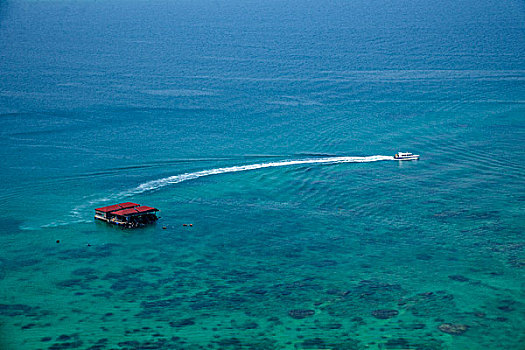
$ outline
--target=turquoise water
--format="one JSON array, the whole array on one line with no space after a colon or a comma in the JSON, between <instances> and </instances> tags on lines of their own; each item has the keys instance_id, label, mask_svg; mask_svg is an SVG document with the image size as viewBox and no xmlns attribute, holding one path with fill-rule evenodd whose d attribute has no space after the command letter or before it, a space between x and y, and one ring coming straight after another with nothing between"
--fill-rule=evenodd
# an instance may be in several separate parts
<instances>
[{"instance_id":1,"label":"turquoise water","mask_svg":"<svg viewBox=\"0 0 525 350\"><path fill-rule=\"evenodd\" d=\"M0 213L0 349L524 349L524 226L525 7L522 1L333 1L321 4L311 1L173 1L0 1ZM124 230L93 221L93 208L127 200L161 208L158 224L140 230ZM389 158L399 150L422 154L419 162L398 162Z\"/></svg>"}]
</instances>

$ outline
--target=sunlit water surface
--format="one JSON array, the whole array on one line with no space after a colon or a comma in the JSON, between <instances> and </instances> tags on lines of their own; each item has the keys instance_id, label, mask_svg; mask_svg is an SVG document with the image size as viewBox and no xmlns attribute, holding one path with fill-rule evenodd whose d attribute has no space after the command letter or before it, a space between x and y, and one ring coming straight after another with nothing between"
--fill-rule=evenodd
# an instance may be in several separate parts
<instances>
[{"instance_id":1,"label":"sunlit water surface","mask_svg":"<svg viewBox=\"0 0 525 350\"><path fill-rule=\"evenodd\" d=\"M525 7L522 1L334 1L329 3L308 1L195 1L0 1L0 343L4 349L524 349L524 226ZM161 218L155 226L136 230L124 230L93 221L93 208L127 200L161 208ZM391 159L397 150L422 154L418 162L399 162Z\"/></svg>"}]
</instances>

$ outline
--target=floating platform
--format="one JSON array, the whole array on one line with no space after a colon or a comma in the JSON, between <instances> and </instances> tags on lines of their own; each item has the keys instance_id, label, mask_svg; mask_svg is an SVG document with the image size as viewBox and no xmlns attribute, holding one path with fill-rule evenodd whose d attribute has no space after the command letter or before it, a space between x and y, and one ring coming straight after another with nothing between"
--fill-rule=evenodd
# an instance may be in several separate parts
<instances>
[{"instance_id":1,"label":"floating platform","mask_svg":"<svg viewBox=\"0 0 525 350\"><path fill-rule=\"evenodd\" d=\"M95 214L94 218L97 220L103 221L107 223L121 226L129 228L134 228L141 227L159 220L156 214L159 210L153 207L147 206L143 206L139 204L130 202L126 202L95 209Z\"/></svg>"}]
</instances>

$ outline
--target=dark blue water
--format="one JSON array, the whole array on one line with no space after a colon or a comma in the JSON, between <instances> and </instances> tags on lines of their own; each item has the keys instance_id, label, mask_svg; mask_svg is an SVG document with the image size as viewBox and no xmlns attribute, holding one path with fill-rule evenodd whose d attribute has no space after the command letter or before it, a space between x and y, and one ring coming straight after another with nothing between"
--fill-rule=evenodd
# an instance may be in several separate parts
<instances>
[{"instance_id":1,"label":"dark blue water","mask_svg":"<svg viewBox=\"0 0 525 350\"><path fill-rule=\"evenodd\" d=\"M524 312L525 142L525 4L520 1L333 1L326 3L307 1L152 1L0 1L0 254L0 349L523 349ZM123 230L93 222L93 208L129 200L162 209L158 225L138 230ZM422 154L418 162L397 162L388 158L400 150Z\"/></svg>"}]
</instances>

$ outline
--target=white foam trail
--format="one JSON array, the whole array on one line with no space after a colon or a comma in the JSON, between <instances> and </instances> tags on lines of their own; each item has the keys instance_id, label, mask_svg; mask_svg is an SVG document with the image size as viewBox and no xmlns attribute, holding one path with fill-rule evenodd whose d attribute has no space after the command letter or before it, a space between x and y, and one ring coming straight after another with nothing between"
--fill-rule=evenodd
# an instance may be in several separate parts
<instances>
[{"instance_id":1,"label":"white foam trail","mask_svg":"<svg viewBox=\"0 0 525 350\"><path fill-rule=\"evenodd\" d=\"M297 160L291 160L236 166L226 167L181 174L150 181L142 184L132 189L121 192L112 196L93 200L84 205L75 207L71 212L71 216L78 217L82 217L81 213L86 207L94 204L122 198L129 197L150 191L157 190L166 186L202 177L221 174L255 170L265 168L299 165L310 164L325 164L348 163L364 163L391 160L395 159L391 156L374 155L376 156L358 157L331 157Z\"/></svg>"},{"instance_id":2,"label":"white foam trail","mask_svg":"<svg viewBox=\"0 0 525 350\"><path fill-rule=\"evenodd\" d=\"M291 160L256 164L219 168L190 173L185 173L147 182L121 195L130 196L157 189L164 187L170 184L174 184L206 176L261 169L265 168L309 164L323 164L346 163L353 163L372 162L386 160L393 160L394 158L390 156L370 156L368 157L332 157L301 160Z\"/></svg>"}]
</instances>

